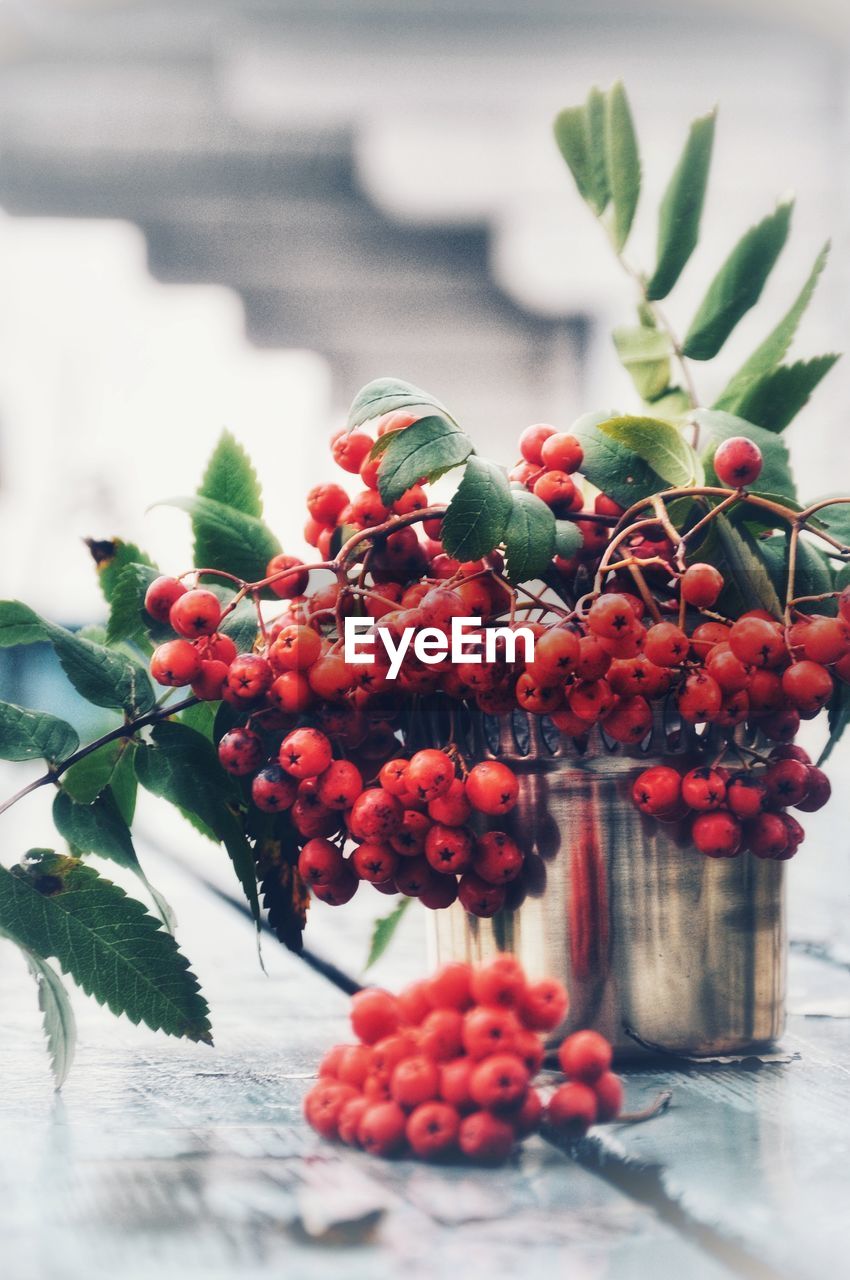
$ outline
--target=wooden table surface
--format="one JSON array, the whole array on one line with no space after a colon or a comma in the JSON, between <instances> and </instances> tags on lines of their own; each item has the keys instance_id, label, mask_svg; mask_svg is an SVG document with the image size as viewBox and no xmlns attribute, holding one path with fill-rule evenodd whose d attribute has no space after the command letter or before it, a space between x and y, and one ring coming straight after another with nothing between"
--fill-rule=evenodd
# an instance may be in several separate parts
<instances>
[{"instance_id":1,"label":"wooden table surface","mask_svg":"<svg viewBox=\"0 0 850 1280\"><path fill-rule=\"evenodd\" d=\"M347 1036L345 996L267 936L261 973L250 922L202 882L231 888L224 858L161 805L151 804L143 817L139 856L178 912L180 940L211 1002L216 1048L187 1046L114 1019L75 992L80 1034L76 1065L60 1097L52 1093L33 990L14 947L0 946L0 1277L10 1280L97 1280L102 1277L317 1280L336 1271L347 1278L538 1276L552 1268L574 1280L686 1277L818 1277L850 1274L846 1251L850 1219L850 956L846 948L846 838L837 831L824 860L844 871L844 882L803 897L792 947L788 1031L773 1056L712 1064L650 1064L625 1072L629 1107L640 1107L662 1088L674 1091L668 1113L644 1125L597 1128L569 1157L534 1138L514 1165L496 1170L436 1169L411 1162L384 1162L322 1142L303 1123L300 1104L324 1048ZM379 896L362 894L342 912L316 906L311 924L310 944L353 973L362 972L371 917L388 908ZM425 969L423 914L417 909L372 979L396 986ZM23 849L48 837L30 813L12 819L4 834Z\"/></svg>"}]
</instances>

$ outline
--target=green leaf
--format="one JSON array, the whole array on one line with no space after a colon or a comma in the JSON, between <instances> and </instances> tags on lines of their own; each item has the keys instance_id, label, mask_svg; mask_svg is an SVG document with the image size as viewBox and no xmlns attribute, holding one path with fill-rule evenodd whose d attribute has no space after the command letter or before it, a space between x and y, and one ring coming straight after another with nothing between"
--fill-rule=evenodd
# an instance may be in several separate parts
<instances>
[{"instance_id":1,"label":"green leaf","mask_svg":"<svg viewBox=\"0 0 850 1280\"><path fill-rule=\"evenodd\" d=\"M721 570L727 583L718 605L721 611L733 616L750 608L764 608L778 618L782 617L782 606L773 583L768 566L756 540L751 537L746 528L736 528L724 515L720 515L711 523L712 532L700 555Z\"/></svg>"},{"instance_id":2,"label":"green leaf","mask_svg":"<svg viewBox=\"0 0 850 1280\"><path fill-rule=\"evenodd\" d=\"M828 716L829 738L817 762L818 766L822 766L829 758L835 746L843 735L850 721L850 686L839 679L836 683L835 690L828 706Z\"/></svg>"},{"instance_id":3,"label":"green leaf","mask_svg":"<svg viewBox=\"0 0 850 1280\"><path fill-rule=\"evenodd\" d=\"M116 1014L125 1013L132 1022L196 1041L211 1043L208 1009L195 977L171 935L145 910L144 906L81 861L43 850L32 851L23 864L10 871L0 866L0 925L22 946L45 959L55 957L63 972L69 973L85 991Z\"/></svg>"},{"instance_id":4,"label":"green leaf","mask_svg":"<svg viewBox=\"0 0 850 1280\"><path fill-rule=\"evenodd\" d=\"M836 501L834 505L826 506L817 513L816 519L826 530L830 534L845 545L850 545L850 502ZM847 494L834 494L832 495L823 495L819 501L831 496L837 499L844 498Z\"/></svg>"},{"instance_id":5,"label":"green leaf","mask_svg":"<svg viewBox=\"0 0 850 1280\"><path fill-rule=\"evenodd\" d=\"M269 560L281 551L280 543L263 522L254 516L244 514L225 504L201 495L190 497L179 497L170 499L157 505L174 506L191 514L195 538L194 556L197 567L224 570L246 581L258 581L263 577Z\"/></svg>"},{"instance_id":6,"label":"green leaf","mask_svg":"<svg viewBox=\"0 0 850 1280\"><path fill-rule=\"evenodd\" d=\"M671 367L672 344L669 335L660 330L639 325L635 326L621 326L613 330L612 337L620 361L633 380L636 390L644 401L653 401L665 391L669 384Z\"/></svg>"},{"instance_id":7,"label":"green leaf","mask_svg":"<svg viewBox=\"0 0 850 1280\"><path fill-rule=\"evenodd\" d=\"M683 354L693 359L706 360L715 356L744 314L758 301L765 283L786 241L790 224L792 201L779 203L775 211L745 233L712 281L684 340Z\"/></svg>"},{"instance_id":8,"label":"green leaf","mask_svg":"<svg viewBox=\"0 0 850 1280\"><path fill-rule=\"evenodd\" d=\"M475 560L493 550L503 539L512 507L511 489L503 468L473 455L467 462L463 477L443 517L441 535L444 546L448 554L461 562Z\"/></svg>"},{"instance_id":9,"label":"green leaf","mask_svg":"<svg viewBox=\"0 0 850 1280\"><path fill-rule=\"evenodd\" d=\"M369 969L378 961L385 952L391 941L402 919L412 900L408 897L403 897L389 914L377 920L374 925L367 962L365 968Z\"/></svg>"},{"instance_id":10,"label":"green leaf","mask_svg":"<svg viewBox=\"0 0 850 1280\"><path fill-rule=\"evenodd\" d=\"M0 601L0 647L5 648L48 641L49 635L47 624L28 606L18 601Z\"/></svg>"},{"instance_id":11,"label":"green leaf","mask_svg":"<svg viewBox=\"0 0 850 1280\"><path fill-rule=\"evenodd\" d=\"M146 650L151 650L151 641L157 643L173 635L171 628L165 624L159 623L149 615L144 607L144 599L148 588L158 575L156 568L140 563L131 563L124 566L112 588L110 600L110 611L106 634L107 644L115 644L126 640L137 644Z\"/></svg>"},{"instance_id":12,"label":"green leaf","mask_svg":"<svg viewBox=\"0 0 850 1280\"><path fill-rule=\"evenodd\" d=\"M109 791L124 821L129 827L132 823L135 815L138 785L134 764L136 744L130 741L118 761L109 782Z\"/></svg>"},{"instance_id":13,"label":"green leaf","mask_svg":"<svg viewBox=\"0 0 850 1280\"><path fill-rule=\"evenodd\" d=\"M105 744L89 754L70 767L62 776L62 787L74 800L81 804L90 804L111 782L119 762L127 749L132 746L127 739L119 739Z\"/></svg>"},{"instance_id":14,"label":"green leaf","mask_svg":"<svg viewBox=\"0 0 850 1280\"><path fill-rule=\"evenodd\" d=\"M219 702L201 701L187 708L179 714L179 721L209 740L213 742L213 729Z\"/></svg>"},{"instance_id":15,"label":"green leaf","mask_svg":"<svg viewBox=\"0 0 850 1280\"><path fill-rule=\"evenodd\" d=\"M796 501L796 489L791 469L788 451L784 443L778 436L736 416L714 409L709 410L702 409L692 411L688 416L689 421L695 422L706 438L707 447L702 457L705 468L707 484L716 485L718 481L713 466L713 456L722 440L738 436L745 436L757 444L763 455L762 471L753 490L756 494L773 495L782 500ZM749 520L755 513L751 510L744 515Z\"/></svg>"},{"instance_id":16,"label":"green leaf","mask_svg":"<svg viewBox=\"0 0 850 1280\"><path fill-rule=\"evenodd\" d=\"M42 1020L55 1087L58 1091L65 1082L73 1062L76 1039L76 1022L67 992L60 978L47 962L19 943L6 930L0 929L0 938L4 938L18 946L37 985L39 1009L42 1013Z\"/></svg>"},{"instance_id":17,"label":"green leaf","mask_svg":"<svg viewBox=\"0 0 850 1280\"><path fill-rule=\"evenodd\" d=\"M378 473L379 494L386 505L390 505L421 479L433 480L465 461L473 451L472 440L455 424L441 416L429 416L419 420L404 430L391 433Z\"/></svg>"},{"instance_id":18,"label":"green leaf","mask_svg":"<svg viewBox=\"0 0 850 1280\"><path fill-rule=\"evenodd\" d=\"M611 197L606 148L605 131L606 95L594 86L589 92L585 108L588 143L593 192L591 203L597 214L601 214L609 203Z\"/></svg>"},{"instance_id":19,"label":"green leaf","mask_svg":"<svg viewBox=\"0 0 850 1280\"><path fill-rule=\"evenodd\" d=\"M613 224L612 237L616 250L622 250L628 238L640 194L641 170L637 143L632 116L622 82L616 82L605 98L605 122L604 126L606 165L613 206Z\"/></svg>"},{"instance_id":20,"label":"green leaf","mask_svg":"<svg viewBox=\"0 0 850 1280\"><path fill-rule=\"evenodd\" d=\"M603 413L582 415L573 425L571 431L580 441L584 455L582 473L589 482L626 508L635 502L650 496L665 487L657 473L633 450L622 445L611 435L600 430L602 423L616 420L614 415Z\"/></svg>"},{"instance_id":21,"label":"green leaf","mask_svg":"<svg viewBox=\"0 0 850 1280\"><path fill-rule=\"evenodd\" d=\"M231 507L245 515L260 519L263 514L261 487L254 468L246 451L229 431L224 431L211 455L198 490L199 495Z\"/></svg>"},{"instance_id":22,"label":"green leaf","mask_svg":"<svg viewBox=\"0 0 850 1280\"><path fill-rule=\"evenodd\" d=\"M554 122L554 135L563 158L570 169L580 195L591 207L597 215L601 215L610 200L605 142L605 97L598 88L592 88L585 105L565 109L559 113Z\"/></svg>"},{"instance_id":23,"label":"green leaf","mask_svg":"<svg viewBox=\"0 0 850 1280\"><path fill-rule=\"evenodd\" d=\"M260 919L254 858L236 814L239 797L232 780L220 766L216 750L210 741L183 723L161 722L152 731L152 744L137 748L135 764L138 780L149 791L168 800L189 816L193 815L225 846L255 919Z\"/></svg>"},{"instance_id":24,"label":"green leaf","mask_svg":"<svg viewBox=\"0 0 850 1280\"><path fill-rule=\"evenodd\" d=\"M154 571L152 577L157 576L156 567L150 557L135 544L117 538L98 542L88 538L86 542L95 562L100 587L107 603L111 605L118 581L127 566L131 564L143 565Z\"/></svg>"},{"instance_id":25,"label":"green leaf","mask_svg":"<svg viewBox=\"0 0 850 1280\"><path fill-rule=\"evenodd\" d=\"M53 806L53 820L59 834L68 842L75 854L93 853L130 870L138 877L150 894L165 925L172 933L175 925L174 914L166 900L148 880L140 865L129 828L111 791L107 789L91 803L79 804L63 789L57 793Z\"/></svg>"},{"instance_id":26,"label":"green leaf","mask_svg":"<svg viewBox=\"0 0 850 1280\"><path fill-rule=\"evenodd\" d=\"M672 290L698 242L700 223L711 161L716 119L716 111L692 122L683 151L664 194L660 209L655 271L645 288L648 300L662 300Z\"/></svg>"},{"instance_id":27,"label":"green leaf","mask_svg":"<svg viewBox=\"0 0 850 1280\"><path fill-rule=\"evenodd\" d=\"M439 400L414 385L397 378L379 378L368 383L356 394L349 410L347 428L351 430L373 419L400 409L432 408L451 419L449 412Z\"/></svg>"},{"instance_id":28,"label":"green leaf","mask_svg":"<svg viewBox=\"0 0 850 1280\"><path fill-rule=\"evenodd\" d=\"M574 522L567 520L556 520L555 527L555 542L554 546L555 554L567 560L572 559L580 550L583 544L583 539L580 531Z\"/></svg>"},{"instance_id":29,"label":"green leaf","mask_svg":"<svg viewBox=\"0 0 850 1280\"><path fill-rule=\"evenodd\" d=\"M790 309L729 382L713 407L740 414L743 400L754 386L775 369L788 350L796 332L799 322L813 295L820 276L827 262L830 246L828 241L818 255L809 276Z\"/></svg>"},{"instance_id":30,"label":"green leaf","mask_svg":"<svg viewBox=\"0 0 850 1280\"><path fill-rule=\"evenodd\" d=\"M694 451L675 426L663 419L623 415L598 424L598 431L612 439L646 463L663 484L659 487L677 487L691 484L702 479L701 465Z\"/></svg>"},{"instance_id":31,"label":"green leaf","mask_svg":"<svg viewBox=\"0 0 850 1280\"><path fill-rule=\"evenodd\" d=\"M15 761L42 759L53 765L72 755L79 745L79 738L73 727L64 721L46 713L25 709L10 703L0 703L0 759Z\"/></svg>"},{"instance_id":32,"label":"green leaf","mask_svg":"<svg viewBox=\"0 0 850 1280\"><path fill-rule=\"evenodd\" d=\"M257 638L258 628L257 612L251 600L244 598L224 620L218 630L232 639L239 653L250 652ZM233 598L231 592L229 598Z\"/></svg>"},{"instance_id":33,"label":"green leaf","mask_svg":"<svg viewBox=\"0 0 850 1280\"><path fill-rule=\"evenodd\" d=\"M544 573L555 553L555 518L550 508L536 496L524 490L511 490L512 507L504 540L507 558L507 575L511 583L515 585L540 577Z\"/></svg>"},{"instance_id":34,"label":"green leaf","mask_svg":"<svg viewBox=\"0 0 850 1280\"><path fill-rule=\"evenodd\" d=\"M799 361L787 366L779 366L751 386L747 393L738 400L738 411L741 416L773 432L781 432L793 419L807 403L813 391L839 358L838 354L829 354L804 361Z\"/></svg>"}]
</instances>

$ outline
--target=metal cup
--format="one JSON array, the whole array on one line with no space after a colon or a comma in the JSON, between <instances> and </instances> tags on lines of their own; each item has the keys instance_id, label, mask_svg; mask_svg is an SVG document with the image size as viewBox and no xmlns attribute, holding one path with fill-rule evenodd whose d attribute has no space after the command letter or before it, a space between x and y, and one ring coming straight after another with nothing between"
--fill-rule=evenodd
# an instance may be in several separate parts
<instances>
[{"instance_id":1,"label":"metal cup","mask_svg":"<svg viewBox=\"0 0 850 1280\"><path fill-rule=\"evenodd\" d=\"M682 726L664 726L660 712L650 741L638 749L611 743L596 729L584 751L534 717L515 716L499 722L489 738L483 721L473 728L475 757L503 759L520 777L519 802L503 824L527 853L524 875L505 909L489 920L468 916L459 905L429 915L431 955L436 964L455 958L481 964L504 950L516 954L531 977L553 976L565 983L570 995L570 1013L552 1042L579 1028L596 1028L611 1041L620 1060L660 1050L698 1056L748 1052L766 1048L784 1031L786 944L784 864L744 856L717 860L701 856L689 843L686 824L666 824L644 817L631 803L631 782L640 770L671 759L684 769L705 761L707 743Z\"/></svg>"}]
</instances>

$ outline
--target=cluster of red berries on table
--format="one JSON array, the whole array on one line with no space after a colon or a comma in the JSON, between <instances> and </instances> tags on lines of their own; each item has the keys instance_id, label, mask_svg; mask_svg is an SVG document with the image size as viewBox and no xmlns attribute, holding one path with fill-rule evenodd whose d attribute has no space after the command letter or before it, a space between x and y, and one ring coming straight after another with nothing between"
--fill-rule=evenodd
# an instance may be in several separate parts
<instances>
[{"instance_id":1,"label":"cluster of red berries on table","mask_svg":"<svg viewBox=\"0 0 850 1280\"><path fill-rule=\"evenodd\" d=\"M507 1158L521 1140L545 1126L564 1138L579 1138L596 1122L614 1120L623 1108L622 1082L611 1072L612 1046L595 1031L578 1032L564 1040L557 1055L566 1079L545 1102L534 1083L545 1059L543 1037L561 1026L568 1009L567 991L554 979L528 980L516 958L503 955L479 969L460 963L447 964L429 979L411 984L397 996L377 987L361 990L351 1000L351 1023L358 1043L335 1046L321 1061L318 1080L304 1100L307 1121L325 1138L336 1139L378 1156L411 1155L425 1160L462 1156L477 1162L499 1163Z\"/></svg>"},{"instance_id":2,"label":"cluster of red berries on table","mask_svg":"<svg viewBox=\"0 0 850 1280\"><path fill-rule=\"evenodd\" d=\"M787 860L794 856L805 835L801 825L786 809L793 807L804 812L814 812L827 803L832 789L826 774L812 763L804 748L790 744L775 748L767 757L749 761L747 768L732 770L719 765L696 767L683 774L671 766L657 765L644 770L634 782L632 792L634 803L642 812L663 821L689 820L691 840L699 851L712 858L733 857L746 850L762 859Z\"/></svg>"}]
</instances>

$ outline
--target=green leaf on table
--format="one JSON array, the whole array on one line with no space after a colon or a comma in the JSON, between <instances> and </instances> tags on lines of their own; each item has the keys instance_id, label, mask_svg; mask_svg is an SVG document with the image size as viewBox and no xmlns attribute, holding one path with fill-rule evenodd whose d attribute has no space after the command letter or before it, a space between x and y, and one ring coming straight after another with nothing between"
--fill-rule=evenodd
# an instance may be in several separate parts
<instances>
[{"instance_id":1,"label":"green leaf on table","mask_svg":"<svg viewBox=\"0 0 850 1280\"><path fill-rule=\"evenodd\" d=\"M475 560L491 551L503 541L512 506L512 494L505 471L500 467L482 458L473 456L468 459L462 479L448 506L442 522L441 539L448 554L461 562Z\"/></svg>"},{"instance_id":2,"label":"green leaf on table","mask_svg":"<svg viewBox=\"0 0 850 1280\"><path fill-rule=\"evenodd\" d=\"M808 402L812 393L839 358L838 354L831 353L788 365L780 365L751 386L747 393L740 397L736 411L743 417L772 432L782 432Z\"/></svg>"},{"instance_id":3,"label":"green leaf on table","mask_svg":"<svg viewBox=\"0 0 850 1280\"><path fill-rule=\"evenodd\" d=\"M176 507L191 514L195 538L194 555L197 567L226 571L245 581L258 581L263 577L269 560L281 551L279 540L259 518L245 514L228 505L201 495L190 497L176 497L159 504Z\"/></svg>"},{"instance_id":4,"label":"green leaf on table","mask_svg":"<svg viewBox=\"0 0 850 1280\"><path fill-rule=\"evenodd\" d=\"M108 540L95 540L90 538L85 540L94 561L101 590L107 603L111 605L117 584L125 568L131 564L144 565L154 570L152 577L157 576L156 567L150 557L134 543L126 542L119 538Z\"/></svg>"},{"instance_id":5,"label":"green leaf on table","mask_svg":"<svg viewBox=\"0 0 850 1280\"><path fill-rule=\"evenodd\" d=\"M775 369L788 351L800 321L813 295L820 276L827 262L830 246L828 241L818 255L809 276L802 289L789 310L728 383L714 404L714 408L746 416L742 411L743 400L750 392L752 388Z\"/></svg>"},{"instance_id":6,"label":"green leaf on table","mask_svg":"<svg viewBox=\"0 0 850 1280\"><path fill-rule=\"evenodd\" d=\"M0 866L0 926L16 941L43 959L55 958L63 972L70 974L85 992L116 1014L125 1013L133 1023L143 1022L152 1029L211 1044L208 1008L195 977L172 936L134 899L80 860L37 849L12 871Z\"/></svg>"},{"instance_id":7,"label":"green leaf on table","mask_svg":"<svg viewBox=\"0 0 850 1280\"><path fill-rule=\"evenodd\" d=\"M511 490L512 506L504 539L507 561L506 570L509 581L515 585L540 577L548 567L554 555L556 526L554 516L550 507L535 495L524 490Z\"/></svg>"},{"instance_id":8,"label":"green leaf on table","mask_svg":"<svg viewBox=\"0 0 850 1280\"><path fill-rule=\"evenodd\" d=\"M149 651L154 643L174 636L171 628L166 624L158 622L149 615L144 606L144 599L148 588L158 575L157 569L142 563L129 563L123 567L112 588L110 599L110 610L106 634L107 644L116 644L122 641L130 641Z\"/></svg>"},{"instance_id":9,"label":"green leaf on table","mask_svg":"<svg viewBox=\"0 0 850 1280\"><path fill-rule=\"evenodd\" d=\"M720 410L712 409L699 409L688 413L688 420L697 424L706 444L702 459L705 469L705 482L711 486L719 483L713 467L713 458L717 448L724 440L739 436L750 438L761 450L763 458L762 472L752 490L756 494L771 495L783 501L796 501L796 489L787 448L780 437L748 421ZM756 513L751 508L743 517L750 520Z\"/></svg>"},{"instance_id":10,"label":"green leaf on table","mask_svg":"<svg viewBox=\"0 0 850 1280\"><path fill-rule=\"evenodd\" d=\"M0 938L5 938L18 947L36 984L39 1008L42 1014L42 1023L48 1050L55 1088L59 1090L65 1082L73 1062L76 1040L76 1023L72 1007L66 990L58 974L46 961L19 943L6 930L0 929Z\"/></svg>"},{"instance_id":11,"label":"green leaf on table","mask_svg":"<svg viewBox=\"0 0 850 1280\"><path fill-rule=\"evenodd\" d=\"M664 194L660 209L655 270L646 287L646 295L649 300L662 300L672 290L698 242L700 224L711 160L717 112L713 111L692 123L683 151Z\"/></svg>"},{"instance_id":12,"label":"green leaf on table","mask_svg":"<svg viewBox=\"0 0 850 1280\"><path fill-rule=\"evenodd\" d=\"M605 118L604 129L606 164L613 207L612 239L616 249L622 250L628 238L640 194L641 170L638 148L632 116L623 84L617 81L608 92L605 99Z\"/></svg>"},{"instance_id":13,"label":"green leaf on table","mask_svg":"<svg viewBox=\"0 0 850 1280\"><path fill-rule=\"evenodd\" d=\"M746 527L737 528L723 515L718 515L712 523L710 534L700 552L700 558L708 561L723 573L726 584L717 606L723 613L734 616L749 609L765 609L779 619L782 615L782 606L774 584L769 566L757 540L752 537Z\"/></svg>"},{"instance_id":14,"label":"green leaf on table","mask_svg":"<svg viewBox=\"0 0 850 1280\"><path fill-rule=\"evenodd\" d=\"M53 765L72 755L79 745L79 737L71 725L62 720L47 713L29 710L4 701L0 706L0 759L15 761L42 759Z\"/></svg>"},{"instance_id":15,"label":"green leaf on table","mask_svg":"<svg viewBox=\"0 0 850 1280\"><path fill-rule=\"evenodd\" d=\"M566 560L570 560L581 550L583 543L583 537L578 527L572 520L555 520L555 533L554 552L560 557Z\"/></svg>"},{"instance_id":16,"label":"green leaf on table","mask_svg":"<svg viewBox=\"0 0 850 1280\"><path fill-rule=\"evenodd\" d=\"M666 420L649 417L622 415L599 423L597 430L646 463L662 483L660 487L678 487L702 481L702 468L695 452L676 427Z\"/></svg>"},{"instance_id":17,"label":"green leaf on table","mask_svg":"<svg viewBox=\"0 0 850 1280\"><path fill-rule=\"evenodd\" d=\"M349 409L347 428L351 430L373 419L401 409L431 408L451 419L450 414L442 403L430 394L411 384L396 378L385 377L373 380L358 391Z\"/></svg>"},{"instance_id":18,"label":"green leaf on table","mask_svg":"<svg viewBox=\"0 0 850 1280\"><path fill-rule=\"evenodd\" d=\"M705 361L715 356L745 313L758 301L765 283L787 239L793 203L788 201L779 204L775 211L745 233L713 279L686 335L683 345L684 356Z\"/></svg>"},{"instance_id":19,"label":"green leaf on table","mask_svg":"<svg viewBox=\"0 0 850 1280\"><path fill-rule=\"evenodd\" d=\"M223 431L208 463L198 490L199 495L230 507L246 515L261 519L263 512L261 486L251 460L243 447L229 431Z\"/></svg>"},{"instance_id":20,"label":"green leaf on table","mask_svg":"<svg viewBox=\"0 0 850 1280\"><path fill-rule=\"evenodd\" d=\"M151 744L138 747L135 762L137 778L147 790L171 802L189 817L194 816L226 849L255 919L260 919L254 856L237 815L239 793L231 777L222 769L213 743L186 725L178 722L162 722L153 729Z\"/></svg>"},{"instance_id":21,"label":"green leaf on table","mask_svg":"<svg viewBox=\"0 0 850 1280\"><path fill-rule=\"evenodd\" d=\"M613 330L612 337L620 362L629 374L638 393L644 401L653 401L663 393L669 385L671 366L672 344L668 334L658 329L638 325L634 326L621 326Z\"/></svg>"},{"instance_id":22,"label":"green leaf on table","mask_svg":"<svg viewBox=\"0 0 850 1280\"><path fill-rule=\"evenodd\" d=\"M174 932L175 922L174 913L165 899L148 880L140 865L129 827L111 791L109 787L91 803L79 804L63 789L58 792L53 802L53 819L57 830L76 854L91 853L107 859L132 871L140 880L150 894L163 921L170 932Z\"/></svg>"},{"instance_id":23,"label":"green leaf on table","mask_svg":"<svg viewBox=\"0 0 850 1280\"><path fill-rule=\"evenodd\" d=\"M385 504L390 505L421 479L433 480L464 462L473 451L472 441L456 424L441 416L428 416L419 420L404 430L390 433L381 439L388 439L378 473L378 486L380 495Z\"/></svg>"},{"instance_id":24,"label":"green leaf on table","mask_svg":"<svg viewBox=\"0 0 850 1280\"><path fill-rule=\"evenodd\" d=\"M385 916L377 920L374 925L371 939L369 952L365 968L369 969L383 956L393 938L400 923L412 900L408 897L402 897L396 906Z\"/></svg>"}]
</instances>

